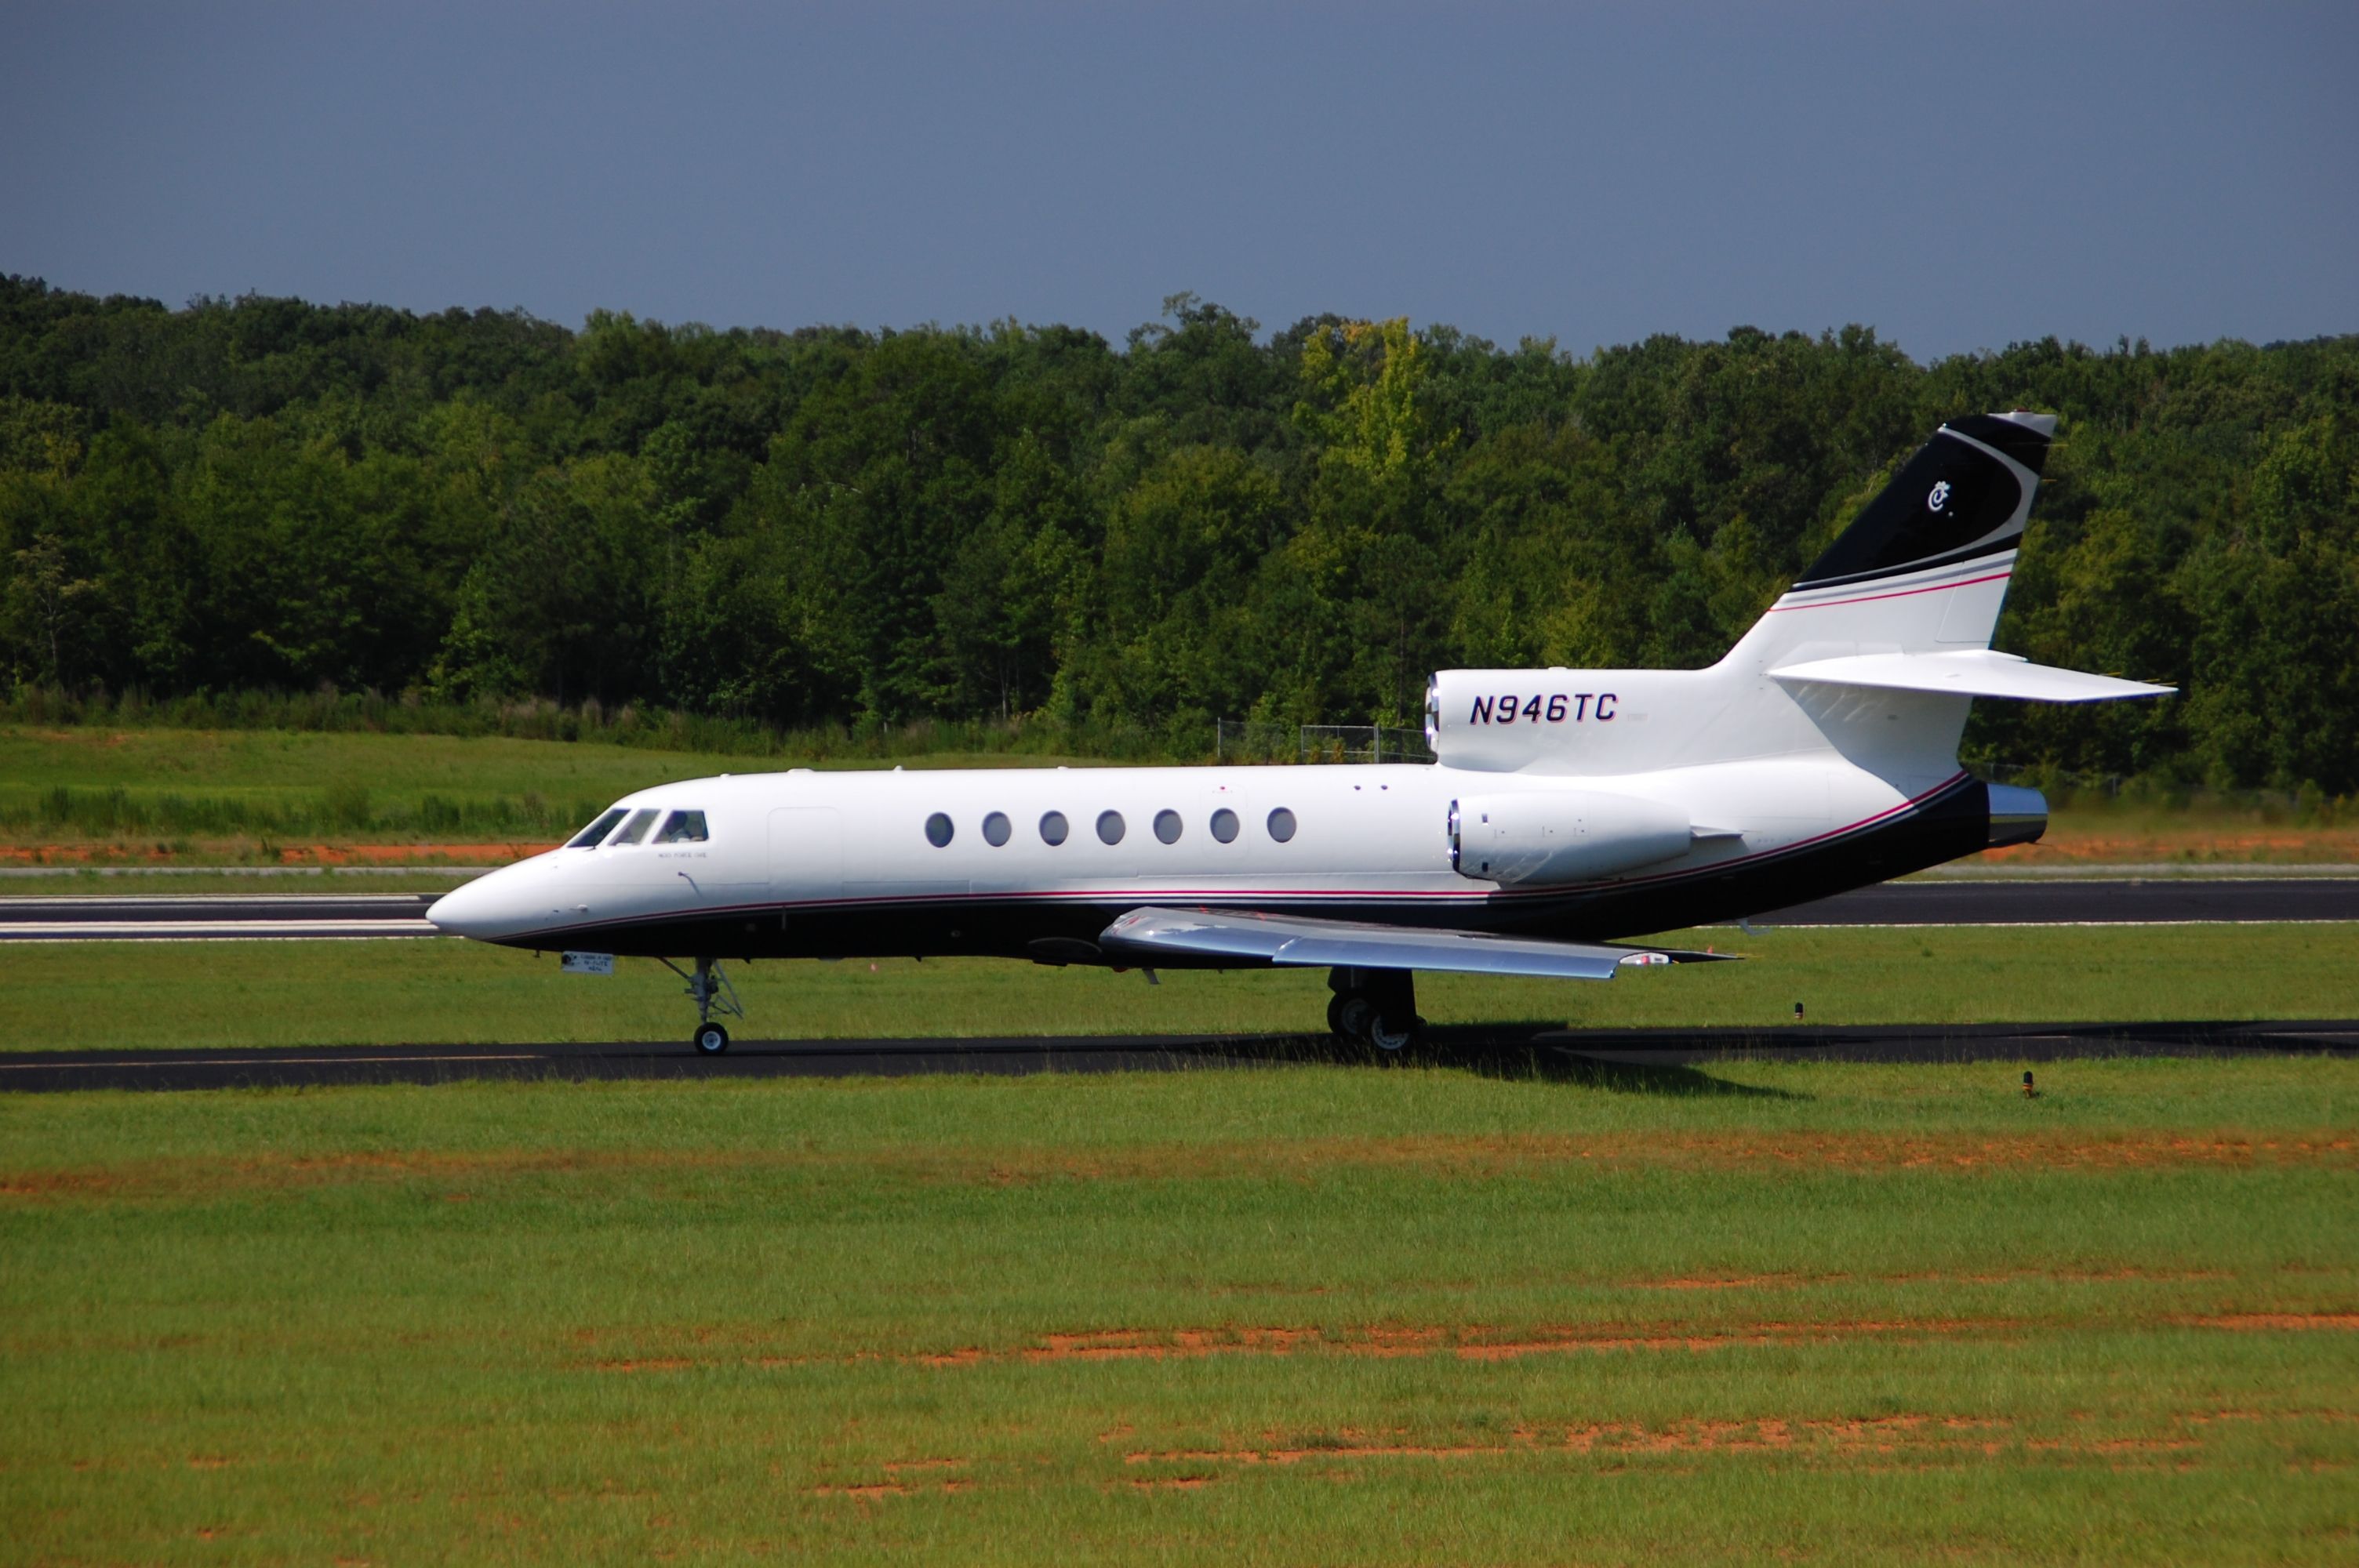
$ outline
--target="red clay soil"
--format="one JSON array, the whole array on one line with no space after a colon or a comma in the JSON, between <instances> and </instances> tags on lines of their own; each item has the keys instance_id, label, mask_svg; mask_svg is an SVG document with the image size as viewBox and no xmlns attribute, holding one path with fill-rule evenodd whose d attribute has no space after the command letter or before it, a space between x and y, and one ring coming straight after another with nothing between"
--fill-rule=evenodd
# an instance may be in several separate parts
<instances>
[{"instance_id":1,"label":"red clay soil","mask_svg":"<svg viewBox=\"0 0 2359 1568\"><path fill-rule=\"evenodd\" d=\"M1046 1336L1040 1344L1011 1348L962 1347L952 1351L884 1357L866 1352L847 1357L767 1356L746 1358L745 1364L765 1368L878 1360L949 1369L995 1364L1187 1360L1218 1356L1322 1354L1379 1358L1444 1357L1469 1362L1504 1361L1538 1355L1647 1351L1709 1352L1739 1346L1824 1342L1870 1336L1906 1338L2008 1333L2034 1325L2014 1319L1925 1318L1882 1321L1774 1322L1699 1332L1669 1326L1585 1325L1509 1338L1484 1338L1482 1328L1375 1327L1332 1336L1316 1328L1242 1326L1212 1329L1123 1330ZM576 1364L584 1369L613 1373L681 1370L708 1362L674 1357L631 1356L595 1358Z\"/></svg>"},{"instance_id":2,"label":"red clay soil","mask_svg":"<svg viewBox=\"0 0 2359 1568\"><path fill-rule=\"evenodd\" d=\"M2220 862L2333 863L2359 861L2359 831L2349 828L2266 828L2240 831L2184 831L2152 833L2079 833L2067 827L2035 843L1981 852L1980 861L2013 865L2185 862L2191 864Z\"/></svg>"},{"instance_id":3,"label":"red clay soil","mask_svg":"<svg viewBox=\"0 0 2359 1568\"><path fill-rule=\"evenodd\" d=\"M1004 1185L1049 1181L1308 1178L1374 1169L1409 1169L1464 1177L1527 1175L1553 1170L1632 1167L1888 1174L1969 1175L2027 1168L2078 1173L2191 1167L2359 1167L2359 1134L2331 1132L2245 1136L2133 1130L2101 1135L2038 1132L1897 1135L1738 1130L1702 1133L1451 1135L1169 1143L1093 1151L1051 1146L1019 1149L805 1150L526 1149L472 1152L425 1150L238 1158L162 1158L75 1170L0 1173L0 1195L35 1199L181 1198L226 1191L404 1181L440 1184L554 1174L619 1181L685 1171L817 1170L868 1173L922 1183Z\"/></svg>"},{"instance_id":4,"label":"red clay soil","mask_svg":"<svg viewBox=\"0 0 2359 1568\"><path fill-rule=\"evenodd\" d=\"M2359 1331L2359 1312L2303 1314L2277 1313L2230 1314L2187 1320L2195 1325L2245 1332L2318 1330Z\"/></svg>"},{"instance_id":5,"label":"red clay soil","mask_svg":"<svg viewBox=\"0 0 2359 1568\"><path fill-rule=\"evenodd\" d=\"M520 843L439 844L435 843L277 846L274 863L289 866L470 866L506 864L546 851L554 845ZM179 853L160 846L108 842L89 844L0 845L0 860L32 865L204 865L227 858L234 863L255 851L251 845L198 847Z\"/></svg>"},{"instance_id":6,"label":"red clay soil","mask_svg":"<svg viewBox=\"0 0 2359 1568\"><path fill-rule=\"evenodd\" d=\"M1900 1458L1919 1468L1933 1463L1998 1455L2012 1447L2036 1453L2121 1459L2125 1456L2187 1455L2202 1450L2201 1429L2222 1419L2306 1422L2348 1421L2348 1411L2283 1411L2271 1418L2256 1412L2195 1413L2169 1418L2163 1430L2134 1434L2019 1436L2011 1418L1910 1413L1869 1418L1714 1420L1690 1419L1658 1424L1621 1422L1518 1426L1505 1437L1471 1441L1408 1441L1405 1433L1372 1434L1349 1428L1288 1443L1273 1434L1261 1445L1212 1448L1139 1449L1124 1454L1128 1465L1187 1465L1184 1476L1156 1484L1203 1484L1205 1465L1278 1466L1366 1459L1427 1460L1547 1454L1614 1455L1805 1454L1839 1458Z\"/></svg>"},{"instance_id":7,"label":"red clay soil","mask_svg":"<svg viewBox=\"0 0 2359 1568\"><path fill-rule=\"evenodd\" d=\"M1881 1284L2007 1284L2036 1281L2059 1283L2108 1283L2137 1281L2180 1283L2231 1278L2224 1271L2160 1271L2125 1267L2101 1270L2049 1270L2032 1269L1975 1273L1923 1272L1864 1276ZM1847 1284L1864 1277L1837 1272L1822 1274L1785 1273L1758 1275L1690 1276L1623 1281L1617 1283L1623 1289L1686 1292L1733 1290L1796 1290L1813 1286Z\"/></svg>"},{"instance_id":8,"label":"red clay soil","mask_svg":"<svg viewBox=\"0 0 2359 1568\"><path fill-rule=\"evenodd\" d=\"M504 864L555 849L555 844L503 843L495 844L379 844L280 847L279 863L292 865L342 865L345 864L403 865L435 861L462 861L472 864Z\"/></svg>"},{"instance_id":9,"label":"red clay soil","mask_svg":"<svg viewBox=\"0 0 2359 1568\"><path fill-rule=\"evenodd\" d=\"M770 1370L810 1365L882 1362L950 1369L992 1365L1187 1360L1214 1357L1322 1355L1359 1357L1440 1357L1469 1363L1499 1363L1542 1356L1652 1352L1705 1354L1742 1347L2021 1336L2050 1326L2038 1318L1930 1316L1821 1320L1788 1318L1705 1327L1669 1324L1593 1324L1499 1336L1481 1327L1383 1325L1331 1333L1315 1327L1240 1326L1049 1334L1032 1345L908 1354L749 1355L760 1337L717 1327L690 1334L708 1353L692 1357L674 1353L595 1356L572 1363L577 1369L618 1374L682 1371L728 1364ZM2140 1319L2142 1325L2243 1332L2359 1332L2359 1313L2253 1313ZM592 1346L599 1336L585 1330L574 1337ZM2237 1412L2214 1412L2224 1421Z\"/></svg>"},{"instance_id":10,"label":"red clay soil","mask_svg":"<svg viewBox=\"0 0 2359 1568\"><path fill-rule=\"evenodd\" d=\"M2299 1426L2359 1419L2348 1411L2321 1410L2267 1412L2253 1411L2190 1411L2166 1417L2158 1427L2132 1433L2089 1431L2089 1417L2074 1415L2067 1431L2025 1433L2012 1417L1911 1412L1875 1416L1690 1418L1658 1422L1618 1421L1521 1423L1504 1433L1470 1434L1346 1427L1296 1434L1266 1431L1257 1442L1213 1446L1129 1447L1123 1450L1124 1465L1152 1472L1104 1483L1108 1490L1202 1491L1242 1469L1304 1467L1331 1476L1365 1461L1441 1462L1498 1458L1590 1457L1620 1470L1627 1461L1730 1456L1788 1456L1884 1470L1926 1470L2015 1454L2103 1463L2113 1469L2192 1468L2203 1450L2206 1429L2224 1422ZM962 1477L934 1478L928 1473L967 1469L969 1461L926 1459L883 1464L882 1480L821 1483L808 1492L869 1501L969 1490L977 1483ZM1127 1425L1100 1435L1100 1443L1115 1443L1134 1434ZM2343 1461L2320 1461L2321 1468L2343 1468Z\"/></svg>"}]
</instances>

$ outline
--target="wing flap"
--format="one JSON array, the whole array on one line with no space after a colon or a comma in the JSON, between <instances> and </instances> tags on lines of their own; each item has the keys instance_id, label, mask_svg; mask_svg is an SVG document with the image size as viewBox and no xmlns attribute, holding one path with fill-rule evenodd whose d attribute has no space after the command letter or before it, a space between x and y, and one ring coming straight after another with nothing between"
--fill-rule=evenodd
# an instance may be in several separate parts
<instances>
[{"instance_id":1,"label":"wing flap","mask_svg":"<svg viewBox=\"0 0 2359 1568\"><path fill-rule=\"evenodd\" d=\"M1128 911L1106 928L1099 941L1104 951L1149 960L1158 956L1183 955L1258 960L1283 967L1394 968L1593 980L1611 979L1620 965L1704 960L1725 956L1468 932L1353 923L1254 912L1147 908Z\"/></svg>"},{"instance_id":2,"label":"wing flap","mask_svg":"<svg viewBox=\"0 0 2359 1568\"><path fill-rule=\"evenodd\" d=\"M2176 688L2033 664L2020 657L1989 650L1959 650L1940 653L1886 653L1815 660L1773 669L1770 677L1785 684L1821 683L1965 696L2067 703L2132 699L2169 695Z\"/></svg>"}]
</instances>

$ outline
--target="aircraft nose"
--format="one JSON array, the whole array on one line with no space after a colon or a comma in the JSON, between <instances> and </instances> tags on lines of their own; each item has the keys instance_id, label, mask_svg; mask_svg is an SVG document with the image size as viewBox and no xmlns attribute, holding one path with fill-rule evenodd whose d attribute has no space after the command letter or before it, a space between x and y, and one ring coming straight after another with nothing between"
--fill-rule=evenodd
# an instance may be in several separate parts
<instances>
[{"instance_id":1,"label":"aircraft nose","mask_svg":"<svg viewBox=\"0 0 2359 1568\"><path fill-rule=\"evenodd\" d=\"M508 907L515 902L497 885L503 873L494 872L481 876L440 897L426 912L426 918L444 934L482 939L495 937L513 928L515 911Z\"/></svg>"}]
</instances>

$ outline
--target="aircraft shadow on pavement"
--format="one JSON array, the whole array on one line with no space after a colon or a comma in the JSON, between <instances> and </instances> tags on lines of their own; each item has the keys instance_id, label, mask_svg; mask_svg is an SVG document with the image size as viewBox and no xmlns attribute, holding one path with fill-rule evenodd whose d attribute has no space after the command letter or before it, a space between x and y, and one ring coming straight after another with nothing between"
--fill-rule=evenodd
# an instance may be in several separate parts
<instances>
[{"instance_id":1,"label":"aircraft shadow on pavement","mask_svg":"<svg viewBox=\"0 0 2359 1568\"><path fill-rule=\"evenodd\" d=\"M1582 1054L1582 1037L1555 1022L1519 1022L1434 1027L1411 1055L1397 1058L1325 1036L1252 1036L1212 1045L1198 1054L1236 1063L1328 1065L1379 1069L1399 1066L1458 1068L1504 1081L1549 1082L1620 1092L1684 1097L1715 1096L1799 1100L1812 1098L1785 1090L1734 1083L1682 1064L1617 1062Z\"/></svg>"},{"instance_id":2,"label":"aircraft shadow on pavement","mask_svg":"<svg viewBox=\"0 0 2359 1568\"><path fill-rule=\"evenodd\" d=\"M1685 1065L1619 1062L1582 1055L1570 1049L1541 1047L1518 1057L1512 1053L1495 1052L1472 1056L1464 1065L1480 1076L1509 1081L1540 1081L1603 1091L1677 1098L1734 1098L1802 1101L1815 1097L1778 1088L1734 1082Z\"/></svg>"}]
</instances>

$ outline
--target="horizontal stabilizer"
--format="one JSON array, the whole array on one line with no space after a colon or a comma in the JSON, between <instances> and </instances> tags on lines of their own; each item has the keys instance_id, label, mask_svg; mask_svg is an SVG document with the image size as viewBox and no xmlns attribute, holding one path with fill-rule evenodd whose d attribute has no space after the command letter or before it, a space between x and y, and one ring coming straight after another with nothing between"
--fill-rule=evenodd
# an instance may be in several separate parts
<instances>
[{"instance_id":1,"label":"horizontal stabilizer","mask_svg":"<svg viewBox=\"0 0 2359 1568\"><path fill-rule=\"evenodd\" d=\"M2033 664L2017 655L1980 649L1930 653L1884 653L1810 661L1770 670L1771 677L1787 685L1820 683L1952 695L2064 703L2117 700L2169 695L2176 688Z\"/></svg>"},{"instance_id":2,"label":"horizontal stabilizer","mask_svg":"<svg viewBox=\"0 0 2359 1568\"><path fill-rule=\"evenodd\" d=\"M1136 909L1116 919L1101 935L1100 945L1109 958L1131 956L1143 963L1180 956L1226 957L1291 967L1387 968L1609 980L1622 964L1702 961L1729 956L1336 921L1250 912L1149 908Z\"/></svg>"}]
</instances>

